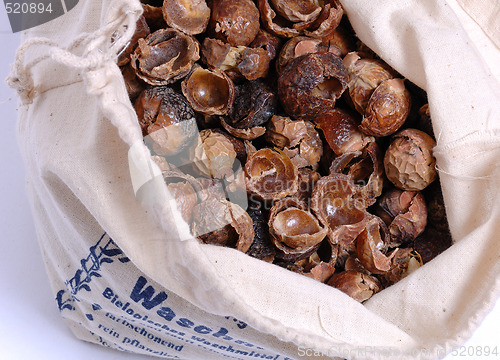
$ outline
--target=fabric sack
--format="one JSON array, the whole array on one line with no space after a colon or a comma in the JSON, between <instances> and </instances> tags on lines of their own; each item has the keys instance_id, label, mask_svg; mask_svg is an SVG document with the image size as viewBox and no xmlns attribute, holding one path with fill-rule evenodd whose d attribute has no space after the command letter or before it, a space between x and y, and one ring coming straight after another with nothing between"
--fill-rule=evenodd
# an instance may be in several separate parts
<instances>
[{"instance_id":1,"label":"fabric sack","mask_svg":"<svg viewBox=\"0 0 500 360\"><path fill-rule=\"evenodd\" d=\"M78 338L120 350L166 358L193 359L328 359L338 357L353 359L433 359L442 357L467 340L500 296L500 192L500 86L447 2L434 0L381 1L341 0L358 37L405 77L427 91L437 141L436 156L454 245L405 279L373 296L363 306L334 288L231 249L200 244L178 221L179 217L167 202L142 202L134 195L140 186L156 176L155 168L148 174L148 153L115 56L132 35L142 9L138 0L82 1L64 16L25 32L9 82L18 90L22 103L19 112L18 137L26 168L27 187L40 244L56 302L64 319ZM111 44L111 35L120 33L118 40ZM157 192L165 196L161 185Z\"/></svg>"}]
</instances>

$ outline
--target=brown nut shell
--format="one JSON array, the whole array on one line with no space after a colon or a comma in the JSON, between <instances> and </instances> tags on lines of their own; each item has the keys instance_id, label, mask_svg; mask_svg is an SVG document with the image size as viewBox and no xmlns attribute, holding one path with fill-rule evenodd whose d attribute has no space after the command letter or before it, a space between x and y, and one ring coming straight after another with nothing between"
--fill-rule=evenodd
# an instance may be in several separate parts
<instances>
[{"instance_id":1,"label":"brown nut shell","mask_svg":"<svg viewBox=\"0 0 500 360\"><path fill-rule=\"evenodd\" d=\"M209 115L220 115L227 114L233 103L235 94L234 84L230 78L222 71L218 69L209 70L198 67L182 81L182 92L194 110Z\"/></svg>"},{"instance_id":2,"label":"brown nut shell","mask_svg":"<svg viewBox=\"0 0 500 360\"><path fill-rule=\"evenodd\" d=\"M266 134L266 140L271 143L280 148L289 156L294 164L299 168L310 166L315 166L319 161L323 153L323 146L319 135L311 122L303 120L292 120L287 117L273 116L268 124Z\"/></svg>"},{"instance_id":3,"label":"brown nut shell","mask_svg":"<svg viewBox=\"0 0 500 360\"><path fill-rule=\"evenodd\" d=\"M259 19L260 15L255 3L251 0L213 0L212 14L210 26L212 32L218 38L233 46L247 46L255 39L260 27Z\"/></svg>"},{"instance_id":4,"label":"brown nut shell","mask_svg":"<svg viewBox=\"0 0 500 360\"><path fill-rule=\"evenodd\" d=\"M378 279L372 276L352 270L348 271L344 271L334 275L328 282L328 285L335 287L348 295L355 300L361 303L369 299L374 294L381 290L381 285Z\"/></svg>"},{"instance_id":5,"label":"brown nut shell","mask_svg":"<svg viewBox=\"0 0 500 360\"><path fill-rule=\"evenodd\" d=\"M331 35L340 23L344 13L342 6L338 0L327 0L323 6L322 11L319 16L312 24L312 26L304 31L304 34L311 37L320 38L325 38Z\"/></svg>"},{"instance_id":6,"label":"brown nut shell","mask_svg":"<svg viewBox=\"0 0 500 360\"><path fill-rule=\"evenodd\" d=\"M365 134L382 137L390 135L397 131L405 122L411 107L411 99L410 94L404 85L404 79L390 79L383 82L374 90L367 104L360 128Z\"/></svg>"},{"instance_id":7,"label":"brown nut shell","mask_svg":"<svg viewBox=\"0 0 500 360\"><path fill-rule=\"evenodd\" d=\"M287 65L278 78L278 96L282 104L284 109L290 116L295 117L309 118L330 111L334 106L336 101L342 94L347 87L347 83L348 79L347 72L340 58L332 53L312 53L294 59Z\"/></svg>"},{"instance_id":8,"label":"brown nut shell","mask_svg":"<svg viewBox=\"0 0 500 360\"><path fill-rule=\"evenodd\" d=\"M276 64L277 73L281 73L288 63L292 60L303 55L319 52L330 52L338 56L341 54L340 50L334 45L323 43L321 39L313 38L305 36L298 36L290 39L284 44L280 51Z\"/></svg>"},{"instance_id":9,"label":"brown nut shell","mask_svg":"<svg viewBox=\"0 0 500 360\"><path fill-rule=\"evenodd\" d=\"M383 173L384 171L382 155L378 146L375 142L370 142L363 151L350 152L341 155L332 161L330 168L330 173L343 173L348 175L354 182L358 189L358 198L366 202L367 206L371 206L376 202L376 198L382 194L384 179Z\"/></svg>"},{"instance_id":10,"label":"brown nut shell","mask_svg":"<svg viewBox=\"0 0 500 360\"><path fill-rule=\"evenodd\" d=\"M399 249L397 249L387 256L386 254L389 242L389 237L388 230L384 222L379 218L375 216L372 216L366 225L365 229L361 232L357 238L356 251L358 259L365 269L374 274L383 274L390 270L392 266L392 259Z\"/></svg>"},{"instance_id":11,"label":"brown nut shell","mask_svg":"<svg viewBox=\"0 0 500 360\"><path fill-rule=\"evenodd\" d=\"M351 178L344 174L335 173L322 177L315 185L311 198L311 209L323 225L328 227L328 237L333 244L339 244L346 247L353 243L358 236L364 229L369 218L369 214L366 211L366 203L356 198L357 190Z\"/></svg>"},{"instance_id":12,"label":"brown nut shell","mask_svg":"<svg viewBox=\"0 0 500 360\"><path fill-rule=\"evenodd\" d=\"M279 149L275 149L263 148L248 156L245 166L246 181L248 190L264 200L278 200L295 193L298 187L298 171L288 156Z\"/></svg>"},{"instance_id":13,"label":"brown nut shell","mask_svg":"<svg viewBox=\"0 0 500 360\"><path fill-rule=\"evenodd\" d=\"M322 130L324 136L329 146L337 156L346 153L361 151L366 147L368 143L374 142L374 138L363 134L358 128L355 118L352 113L338 108L317 116L312 120L318 128Z\"/></svg>"},{"instance_id":14,"label":"brown nut shell","mask_svg":"<svg viewBox=\"0 0 500 360\"><path fill-rule=\"evenodd\" d=\"M325 237L327 233L327 229L321 225L314 215L308 211L306 204L297 199L291 198L285 198L276 202L271 209L268 223L271 239L278 250L288 255L301 255L308 252L313 247L319 244Z\"/></svg>"},{"instance_id":15,"label":"brown nut shell","mask_svg":"<svg viewBox=\"0 0 500 360\"><path fill-rule=\"evenodd\" d=\"M377 203L376 212L384 221L387 225L389 229L390 239L390 247L395 247L414 240L419 235L423 232L427 224L427 209L425 201L421 193L412 191L404 191L397 189L392 189L383 195Z\"/></svg>"},{"instance_id":16,"label":"brown nut shell","mask_svg":"<svg viewBox=\"0 0 500 360\"><path fill-rule=\"evenodd\" d=\"M158 86L172 83L184 77L190 72L193 65L199 58L199 44L194 38L179 31L171 28L157 30L144 39L139 39L138 44L135 50L131 55L131 62L132 66L136 72L137 76L149 84Z\"/></svg>"},{"instance_id":17,"label":"brown nut shell","mask_svg":"<svg viewBox=\"0 0 500 360\"><path fill-rule=\"evenodd\" d=\"M210 10L205 0L164 0L162 10L163 17L169 26L190 35L195 35L204 32L208 25L210 18Z\"/></svg>"},{"instance_id":18,"label":"brown nut shell","mask_svg":"<svg viewBox=\"0 0 500 360\"><path fill-rule=\"evenodd\" d=\"M391 143L384 156L384 165L387 178L398 188L402 190L419 191L425 188L436 179L437 175L435 164L435 159L432 154L432 150L436 143L429 135L419 130L413 129L407 129L395 134Z\"/></svg>"},{"instance_id":19,"label":"brown nut shell","mask_svg":"<svg viewBox=\"0 0 500 360\"><path fill-rule=\"evenodd\" d=\"M343 62L347 69L349 76L349 95L353 105L358 112L363 115L370 98L375 89L384 81L394 78L394 75L387 65L379 60L360 57L358 52L350 52L344 57Z\"/></svg>"},{"instance_id":20,"label":"brown nut shell","mask_svg":"<svg viewBox=\"0 0 500 360\"><path fill-rule=\"evenodd\" d=\"M260 12L262 21L267 30L276 35L282 37L292 37L300 35L300 31L294 28L290 25L286 24L286 19L284 19L278 14L274 11L269 2L269 0L257 0L258 5Z\"/></svg>"}]
</instances>

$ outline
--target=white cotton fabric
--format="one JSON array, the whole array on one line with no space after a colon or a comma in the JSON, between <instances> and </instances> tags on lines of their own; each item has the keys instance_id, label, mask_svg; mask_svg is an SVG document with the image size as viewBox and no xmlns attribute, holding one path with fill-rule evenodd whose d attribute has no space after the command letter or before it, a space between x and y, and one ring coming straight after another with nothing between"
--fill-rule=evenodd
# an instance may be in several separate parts
<instances>
[{"instance_id":1,"label":"white cotton fabric","mask_svg":"<svg viewBox=\"0 0 500 360\"><path fill-rule=\"evenodd\" d=\"M82 1L66 15L25 32L24 39L34 45L24 47L25 61L14 68L9 83L17 88L24 103L19 110L19 143L26 163L27 183L40 244L59 309L75 334L80 338L114 348L168 358L195 359L248 358L287 359L326 359L338 356L350 359L433 359L442 357L468 338L500 296L500 195L500 85L487 59L500 51L494 45L478 47L474 39L498 44L498 17L493 18L484 1L458 0L484 30L470 31L446 0L369 1L359 0L341 1L358 36L401 74L427 91L437 142L435 150L454 246L400 282L377 294L362 306L338 290L231 249L198 244L195 239L179 241L187 235L179 230L167 202L161 205L141 204L135 196L129 170L129 149L133 147L144 150L141 131L113 55L109 51L111 33L127 31L121 25L134 24L142 9L135 0ZM134 289L143 277L157 294L164 292L168 298L149 310L133 299ZM177 314L170 321L164 310L157 312L163 305ZM215 332L222 327L228 331L226 339Z\"/></svg>"}]
</instances>

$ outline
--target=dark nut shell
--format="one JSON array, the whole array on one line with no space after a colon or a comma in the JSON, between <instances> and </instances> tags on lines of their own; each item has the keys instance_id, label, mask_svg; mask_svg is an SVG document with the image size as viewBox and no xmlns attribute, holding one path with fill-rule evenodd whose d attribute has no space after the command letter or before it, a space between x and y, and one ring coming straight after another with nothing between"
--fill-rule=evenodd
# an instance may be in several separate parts
<instances>
[{"instance_id":1,"label":"dark nut shell","mask_svg":"<svg viewBox=\"0 0 500 360\"><path fill-rule=\"evenodd\" d=\"M239 62L236 68L240 74L248 80L257 80L255 79L266 77L268 73L270 64L270 57L266 49L259 48L245 48L241 53L241 57Z\"/></svg>"},{"instance_id":2,"label":"dark nut shell","mask_svg":"<svg viewBox=\"0 0 500 360\"><path fill-rule=\"evenodd\" d=\"M382 194L384 181L383 172L384 172L382 155L378 146L375 142L370 142L363 151L350 152L341 155L334 159L330 167L330 173L343 173L348 175L354 182L358 189L358 198L366 202L367 206L371 206L376 202L376 198Z\"/></svg>"},{"instance_id":3,"label":"dark nut shell","mask_svg":"<svg viewBox=\"0 0 500 360\"><path fill-rule=\"evenodd\" d=\"M141 94L136 100L135 104L135 108L144 136L149 135L148 141L152 141L153 150L159 155L169 156L177 154L184 150L193 143L197 136L198 130L194 112L184 97L173 90L165 86L159 86L146 89Z\"/></svg>"},{"instance_id":4,"label":"dark nut shell","mask_svg":"<svg viewBox=\"0 0 500 360\"><path fill-rule=\"evenodd\" d=\"M328 236L330 240L333 244L340 244L346 247L353 243L358 236L364 229L369 218L369 214L366 211L366 203L356 198L357 190L351 178L343 174L334 173L327 176L322 177L316 184L311 197L311 209L323 225L328 227L329 231Z\"/></svg>"},{"instance_id":5,"label":"dark nut shell","mask_svg":"<svg viewBox=\"0 0 500 360\"><path fill-rule=\"evenodd\" d=\"M247 46L255 39L260 27L259 19L260 15L255 3L251 0L214 0L212 11L211 25L210 26L212 31L216 37L226 42L232 46Z\"/></svg>"},{"instance_id":6,"label":"dark nut shell","mask_svg":"<svg viewBox=\"0 0 500 360\"><path fill-rule=\"evenodd\" d=\"M252 199L251 199L247 212L253 221L254 233L255 233L254 240L247 254L251 256L271 263L274 259L276 254L276 248L270 240L268 222L268 213L264 208L263 204Z\"/></svg>"},{"instance_id":7,"label":"dark nut shell","mask_svg":"<svg viewBox=\"0 0 500 360\"><path fill-rule=\"evenodd\" d=\"M358 112L363 115L369 100L374 90L384 81L394 78L394 75L387 65L376 59L361 59L357 52L351 52L344 57L344 65L346 66L349 76L349 95L353 105Z\"/></svg>"},{"instance_id":8,"label":"dark nut shell","mask_svg":"<svg viewBox=\"0 0 500 360\"><path fill-rule=\"evenodd\" d=\"M331 0L323 2L319 2L309 0L305 1L295 0L291 1L277 0L258 0L259 9L261 14L261 18L264 25L270 32L282 37L294 37L304 33L310 37L324 38L331 35L340 22L343 14L343 10L340 4L337 0Z\"/></svg>"},{"instance_id":9,"label":"dark nut shell","mask_svg":"<svg viewBox=\"0 0 500 360\"><path fill-rule=\"evenodd\" d=\"M271 88L262 81L257 80L253 81L248 81L236 86L236 93L234 102L229 114L221 119L222 126L232 135L244 139L251 140L264 134L265 132L265 127L261 126L267 122L275 113L277 105L277 100L275 95Z\"/></svg>"},{"instance_id":10,"label":"dark nut shell","mask_svg":"<svg viewBox=\"0 0 500 360\"><path fill-rule=\"evenodd\" d=\"M453 242L453 240L449 231L442 231L437 229L433 227L427 226L423 233L415 239L414 244L414 249L420 254L424 264L430 261L451 246Z\"/></svg>"},{"instance_id":11,"label":"dark nut shell","mask_svg":"<svg viewBox=\"0 0 500 360\"><path fill-rule=\"evenodd\" d=\"M348 295L352 298L361 303L369 299L374 294L381 290L381 284L375 277L352 270L346 271L336 274L328 281L328 285L335 287Z\"/></svg>"},{"instance_id":12,"label":"dark nut shell","mask_svg":"<svg viewBox=\"0 0 500 360\"><path fill-rule=\"evenodd\" d=\"M316 165L319 161L323 153L323 146L319 135L311 122L303 120L292 120L287 117L273 116L268 124L266 134L266 140L271 143L280 148L289 156L294 164L299 168Z\"/></svg>"},{"instance_id":13,"label":"dark nut shell","mask_svg":"<svg viewBox=\"0 0 500 360\"><path fill-rule=\"evenodd\" d=\"M246 181L248 191L254 193L264 200L278 200L293 194L297 191L298 183L298 171L288 156L278 149L275 150L267 148L263 148L248 156L245 166Z\"/></svg>"},{"instance_id":14,"label":"dark nut shell","mask_svg":"<svg viewBox=\"0 0 500 360\"><path fill-rule=\"evenodd\" d=\"M211 38L205 38L202 43L201 49L202 59L207 65L218 68L224 71L236 67L239 59L239 52L243 50L233 47L228 44L220 40Z\"/></svg>"},{"instance_id":15,"label":"dark nut shell","mask_svg":"<svg viewBox=\"0 0 500 360\"><path fill-rule=\"evenodd\" d=\"M372 94L368 102L360 128L366 134L376 136L387 136L392 134L398 130L405 122L410 111L411 103L411 98L409 92L404 85L404 79L391 79L383 82L378 86Z\"/></svg>"},{"instance_id":16,"label":"dark nut shell","mask_svg":"<svg viewBox=\"0 0 500 360\"><path fill-rule=\"evenodd\" d=\"M342 21L340 24L334 31L331 35L324 39L324 41L327 41L338 48L342 54L338 56L340 56L344 58L346 55L354 50L356 46L356 38L350 26L345 26Z\"/></svg>"},{"instance_id":17,"label":"dark nut shell","mask_svg":"<svg viewBox=\"0 0 500 360\"><path fill-rule=\"evenodd\" d=\"M182 92L195 111L210 115L220 115L227 114L234 101L235 91L233 82L224 72L217 69L210 70L197 67L191 74L182 81Z\"/></svg>"},{"instance_id":18,"label":"dark nut shell","mask_svg":"<svg viewBox=\"0 0 500 360\"><path fill-rule=\"evenodd\" d=\"M168 25L185 33L191 35L199 34L205 31L206 28L210 19L210 9L204 0L192 0L188 1L184 0L164 0L162 10L163 17Z\"/></svg>"},{"instance_id":19,"label":"dark nut shell","mask_svg":"<svg viewBox=\"0 0 500 360\"><path fill-rule=\"evenodd\" d=\"M319 52L330 52L338 56L342 55L339 49L335 45L323 43L321 39L314 38L303 36L298 36L292 38L285 43L280 52L276 64L277 72L281 73L288 63L292 60L303 55Z\"/></svg>"},{"instance_id":20,"label":"dark nut shell","mask_svg":"<svg viewBox=\"0 0 500 360\"><path fill-rule=\"evenodd\" d=\"M383 195L377 204L376 213L382 218L389 228L390 240L390 247L395 247L414 240L419 235L423 232L427 224L427 209L425 201L421 193L412 191L404 191L397 189L392 189Z\"/></svg>"},{"instance_id":21,"label":"dark nut shell","mask_svg":"<svg viewBox=\"0 0 500 360\"><path fill-rule=\"evenodd\" d=\"M437 175L435 164L435 159L432 154L432 150L436 143L429 135L419 130L413 129L406 129L393 136L392 142L385 154L384 159L384 165L387 178L399 189L413 191L419 191L425 188L436 179Z\"/></svg>"},{"instance_id":22,"label":"dark nut shell","mask_svg":"<svg viewBox=\"0 0 500 360\"><path fill-rule=\"evenodd\" d=\"M131 55L131 63L139 78L152 85L165 85L176 81L183 78L190 72L193 65L199 58L199 44L194 38L179 31L174 29L169 28L157 30L144 39L139 39L137 47Z\"/></svg>"},{"instance_id":23,"label":"dark nut shell","mask_svg":"<svg viewBox=\"0 0 500 360\"><path fill-rule=\"evenodd\" d=\"M390 270L392 266L392 259L399 249L394 250L391 254L387 255L385 254L387 250L389 242L389 237L388 230L384 222L379 218L373 215L367 223L365 228L356 239L356 251L358 259L365 269L374 274L383 274Z\"/></svg>"},{"instance_id":24,"label":"dark nut shell","mask_svg":"<svg viewBox=\"0 0 500 360\"><path fill-rule=\"evenodd\" d=\"M280 75L278 81L278 96L282 104L285 111L292 117L312 117L330 111L334 106L336 101L342 94L347 87L347 72L340 58L332 53L315 53L302 56L291 61L285 68Z\"/></svg>"},{"instance_id":25,"label":"dark nut shell","mask_svg":"<svg viewBox=\"0 0 500 360\"><path fill-rule=\"evenodd\" d=\"M312 120L318 128L321 129L328 144L335 154L338 155L351 152L361 151L366 147L368 143L374 142L374 138L367 136L360 131L354 117L350 112L336 108L324 114L319 115Z\"/></svg>"}]
</instances>

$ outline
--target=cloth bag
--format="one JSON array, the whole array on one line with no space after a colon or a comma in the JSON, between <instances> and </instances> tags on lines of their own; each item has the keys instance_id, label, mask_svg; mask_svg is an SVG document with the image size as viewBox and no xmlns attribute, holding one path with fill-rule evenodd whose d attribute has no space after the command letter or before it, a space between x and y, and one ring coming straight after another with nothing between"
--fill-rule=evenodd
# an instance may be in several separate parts
<instances>
[{"instance_id":1,"label":"cloth bag","mask_svg":"<svg viewBox=\"0 0 500 360\"><path fill-rule=\"evenodd\" d=\"M168 203L142 204L134 194L148 153L120 72L115 63L116 54L133 34L136 20L142 10L138 0L82 1L68 14L26 32L8 83L17 89L22 102L19 112L18 137L26 167L27 187L40 244L56 302L69 327L78 338L120 350L169 358L192 359L328 359L338 357L353 359L438 359L466 340L489 311L500 294L500 236L496 228L500 220L500 86L446 1L430 0L385 1L341 0L357 35L397 71L427 91L437 141L436 156L454 245L411 275L360 304L338 290L231 249L201 244L176 223L178 218ZM122 35L112 44L109 38L118 32Z\"/></svg>"}]
</instances>

